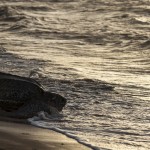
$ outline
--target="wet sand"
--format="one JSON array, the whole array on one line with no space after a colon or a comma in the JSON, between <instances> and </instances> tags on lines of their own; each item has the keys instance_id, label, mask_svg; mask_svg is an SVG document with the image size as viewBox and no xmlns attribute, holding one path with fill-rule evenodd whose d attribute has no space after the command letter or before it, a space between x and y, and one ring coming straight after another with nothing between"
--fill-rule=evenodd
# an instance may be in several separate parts
<instances>
[{"instance_id":1,"label":"wet sand","mask_svg":"<svg viewBox=\"0 0 150 150\"><path fill-rule=\"evenodd\" d=\"M62 134L55 132L51 130L43 129L31 126L31 125L22 124L9 122L0 121L0 149L3 150L90 150L90 148L88 148L78 143L74 140L69 138Z\"/></svg>"}]
</instances>

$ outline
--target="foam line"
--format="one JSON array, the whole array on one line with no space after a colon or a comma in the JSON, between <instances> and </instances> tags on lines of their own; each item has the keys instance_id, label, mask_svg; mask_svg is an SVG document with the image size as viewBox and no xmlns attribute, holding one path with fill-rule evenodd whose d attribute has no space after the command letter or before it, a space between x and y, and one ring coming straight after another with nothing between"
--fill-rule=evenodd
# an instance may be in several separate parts
<instances>
[{"instance_id":1,"label":"foam line","mask_svg":"<svg viewBox=\"0 0 150 150\"><path fill-rule=\"evenodd\" d=\"M33 125L37 127L49 129L60 133L65 135L70 138L74 139L79 143L84 145L94 150L103 150L98 147L94 146L91 144L84 141L78 137L73 134L70 133L62 129L54 127L49 127L45 125L44 124L40 117L34 116L33 118L29 118L28 121L31 125ZM46 116L45 116L42 118L47 120ZM42 111L41 113L43 113ZM43 114L42 115L43 117Z\"/></svg>"}]
</instances>

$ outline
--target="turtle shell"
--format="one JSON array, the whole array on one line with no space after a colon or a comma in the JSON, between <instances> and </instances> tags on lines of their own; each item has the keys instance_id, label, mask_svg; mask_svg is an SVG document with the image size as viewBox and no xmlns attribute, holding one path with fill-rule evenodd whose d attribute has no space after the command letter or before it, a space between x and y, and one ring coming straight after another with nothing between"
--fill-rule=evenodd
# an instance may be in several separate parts
<instances>
[{"instance_id":1,"label":"turtle shell","mask_svg":"<svg viewBox=\"0 0 150 150\"><path fill-rule=\"evenodd\" d=\"M43 97L44 93L44 91L41 85L36 81L32 79L18 76L9 74L3 73L0 72L0 108L6 111L13 111L17 109L29 101L34 99L35 101Z\"/></svg>"}]
</instances>

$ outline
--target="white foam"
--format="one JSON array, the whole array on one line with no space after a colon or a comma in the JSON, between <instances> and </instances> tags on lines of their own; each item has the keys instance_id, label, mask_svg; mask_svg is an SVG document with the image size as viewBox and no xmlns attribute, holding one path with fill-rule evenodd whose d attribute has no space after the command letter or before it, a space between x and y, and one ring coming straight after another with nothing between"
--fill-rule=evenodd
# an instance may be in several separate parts
<instances>
[{"instance_id":1,"label":"white foam","mask_svg":"<svg viewBox=\"0 0 150 150\"><path fill-rule=\"evenodd\" d=\"M93 144L88 143L88 140L83 140L75 135L63 129L61 129L57 127L52 126L48 126L47 122L44 122L44 120L48 120L50 121L54 120L58 120L58 118L53 117L42 111L38 113L38 116L35 116L31 118L28 118L28 122L32 125L36 126L37 127L49 129L63 134L70 138L75 139L77 142L86 146L93 149L94 150L100 150L100 148L92 145Z\"/></svg>"}]
</instances>

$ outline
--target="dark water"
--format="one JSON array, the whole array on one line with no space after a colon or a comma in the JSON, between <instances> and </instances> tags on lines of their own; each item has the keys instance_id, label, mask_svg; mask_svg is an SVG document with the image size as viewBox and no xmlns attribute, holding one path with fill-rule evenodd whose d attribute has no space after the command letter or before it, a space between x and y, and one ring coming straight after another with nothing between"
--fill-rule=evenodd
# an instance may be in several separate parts
<instances>
[{"instance_id":1,"label":"dark water","mask_svg":"<svg viewBox=\"0 0 150 150\"><path fill-rule=\"evenodd\" d=\"M51 91L59 93L68 98L68 103L63 113L65 117L60 120L52 121L39 121L35 123L48 128L51 127L57 127L64 130L68 133L78 136L81 140L94 145L100 148L115 149L138 149L140 150L149 149L149 143L150 119L149 115L150 111L150 55L150 6L150 2L147 0L138 1L134 0L127 1L115 0L110 1L106 0L64 1L59 0L55 1L50 0L44 1L11 1L13 0L5 1L0 1L0 40L1 46L0 51L1 71L9 72L20 75L27 76L32 72L36 73L34 77Z\"/></svg>"}]
</instances>

